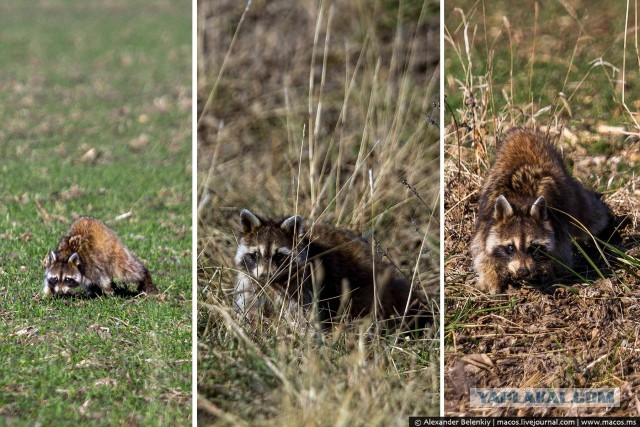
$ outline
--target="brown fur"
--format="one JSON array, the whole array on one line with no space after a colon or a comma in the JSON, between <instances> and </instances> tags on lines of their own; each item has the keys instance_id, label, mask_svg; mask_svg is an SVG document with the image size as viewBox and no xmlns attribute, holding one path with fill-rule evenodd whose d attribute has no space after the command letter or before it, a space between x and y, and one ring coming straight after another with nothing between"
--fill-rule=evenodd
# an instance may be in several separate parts
<instances>
[{"instance_id":1,"label":"brown fur","mask_svg":"<svg viewBox=\"0 0 640 427\"><path fill-rule=\"evenodd\" d=\"M244 209L241 214L243 233L236 256L236 263L240 270L235 295L236 304L241 311L247 311L260 300L258 288L275 289L296 306L308 309L317 302L319 319L325 327L343 316L358 317L370 314L374 308L377 315L385 319L403 316L408 302L410 303L406 319L421 320L417 315L424 312L423 300L410 290L410 285L403 279L396 276L392 268L371 255L372 249L370 243L349 230L340 229L324 224L316 223L307 231L305 222L298 216L276 219L259 217Z\"/></svg>"},{"instance_id":2,"label":"brown fur","mask_svg":"<svg viewBox=\"0 0 640 427\"><path fill-rule=\"evenodd\" d=\"M136 283L138 292L154 293L158 291L153 283L149 272L135 256L123 244L116 233L99 220L87 217L83 217L73 223L66 235L61 240L55 252L51 251L45 261L46 274L45 272L44 291L45 295L64 294L81 285L90 293L101 292L108 294L113 293L113 281L120 281L126 283Z\"/></svg>"},{"instance_id":3,"label":"brown fur","mask_svg":"<svg viewBox=\"0 0 640 427\"><path fill-rule=\"evenodd\" d=\"M486 178L481 192L475 232L471 247L475 268L478 275L478 287L484 291L493 292L504 290L509 283L518 280L549 282L564 268L559 262L571 267L573 263L571 237L585 241L590 235L599 236L609 224L612 218L608 208L594 192L586 189L568 174L558 151L543 135L535 131L514 128L506 134L504 143L499 146L495 162Z\"/></svg>"}]
</instances>

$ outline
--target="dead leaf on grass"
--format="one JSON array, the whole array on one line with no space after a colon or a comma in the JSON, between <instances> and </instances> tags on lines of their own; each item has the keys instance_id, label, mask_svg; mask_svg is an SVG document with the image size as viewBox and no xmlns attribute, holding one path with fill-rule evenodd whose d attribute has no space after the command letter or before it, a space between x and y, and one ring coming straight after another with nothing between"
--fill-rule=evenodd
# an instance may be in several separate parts
<instances>
[{"instance_id":1,"label":"dead leaf on grass","mask_svg":"<svg viewBox=\"0 0 640 427\"><path fill-rule=\"evenodd\" d=\"M161 112L166 112L170 111L171 107L171 104L167 96L162 96L154 99L153 103L154 107L160 111Z\"/></svg>"},{"instance_id":2,"label":"dead leaf on grass","mask_svg":"<svg viewBox=\"0 0 640 427\"><path fill-rule=\"evenodd\" d=\"M13 334L13 335L17 336L21 336L25 335L29 337L30 337L36 334L39 330L40 329L33 326L28 326L22 329L21 329Z\"/></svg>"},{"instance_id":3,"label":"dead leaf on grass","mask_svg":"<svg viewBox=\"0 0 640 427\"><path fill-rule=\"evenodd\" d=\"M94 148L90 148L80 159L80 163L95 163L99 155L98 151Z\"/></svg>"},{"instance_id":4,"label":"dead leaf on grass","mask_svg":"<svg viewBox=\"0 0 640 427\"><path fill-rule=\"evenodd\" d=\"M81 196L83 192L78 185L74 185L69 188L70 189L65 190L61 193L60 194L60 199L64 201L69 201L77 198Z\"/></svg>"},{"instance_id":5,"label":"dead leaf on grass","mask_svg":"<svg viewBox=\"0 0 640 427\"><path fill-rule=\"evenodd\" d=\"M144 151L148 148L151 139L149 135L144 133L138 136L138 137L133 139L129 142L129 146L132 151L140 152Z\"/></svg>"},{"instance_id":6,"label":"dead leaf on grass","mask_svg":"<svg viewBox=\"0 0 640 427\"><path fill-rule=\"evenodd\" d=\"M94 386L116 386L118 383L118 381L114 379L110 378L101 378L103 379L99 379L94 382Z\"/></svg>"},{"instance_id":7,"label":"dead leaf on grass","mask_svg":"<svg viewBox=\"0 0 640 427\"><path fill-rule=\"evenodd\" d=\"M109 327L105 327L95 324L92 325L88 326L87 329L90 330L97 332L99 336L111 336Z\"/></svg>"},{"instance_id":8,"label":"dead leaf on grass","mask_svg":"<svg viewBox=\"0 0 640 427\"><path fill-rule=\"evenodd\" d=\"M87 368L98 367L102 367L106 366L106 364L102 362L100 362L93 360L84 359L74 365L75 368Z\"/></svg>"},{"instance_id":9,"label":"dead leaf on grass","mask_svg":"<svg viewBox=\"0 0 640 427\"><path fill-rule=\"evenodd\" d=\"M79 408L79 410L80 414L84 416L89 418L98 420L103 418L103 415L99 413L95 412L90 412L88 411L90 400L86 400Z\"/></svg>"},{"instance_id":10,"label":"dead leaf on grass","mask_svg":"<svg viewBox=\"0 0 640 427\"><path fill-rule=\"evenodd\" d=\"M54 391L56 391L56 393L62 394L65 398L69 397L70 393L70 390L68 389L64 389L58 388Z\"/></svg>"}]
</instances>

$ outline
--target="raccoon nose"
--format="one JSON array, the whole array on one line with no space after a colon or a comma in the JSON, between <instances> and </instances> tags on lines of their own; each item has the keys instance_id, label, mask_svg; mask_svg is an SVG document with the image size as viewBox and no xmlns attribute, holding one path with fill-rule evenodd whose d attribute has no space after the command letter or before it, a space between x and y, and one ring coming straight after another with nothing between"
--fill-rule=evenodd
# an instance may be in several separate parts
<instances>
[{"instance_id":1,"label":"raccoon nose","mask_svg":"<svg viewBox=\"0 0 640 427\"><path fill-rule=\"evenodd\" d=\"M525 278L529 276L530 274L530 270L526 267L521 267L517 270L516 274L518 278Z\"/></svg>"}]
</instances>

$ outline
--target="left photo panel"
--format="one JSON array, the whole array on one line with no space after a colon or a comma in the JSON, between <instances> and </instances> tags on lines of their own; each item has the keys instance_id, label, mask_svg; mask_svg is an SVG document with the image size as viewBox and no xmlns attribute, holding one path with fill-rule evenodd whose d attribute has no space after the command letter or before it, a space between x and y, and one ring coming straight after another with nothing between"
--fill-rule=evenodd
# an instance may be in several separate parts
<instances>
[{"instance_id":1,"label":"left photo panel","mask_svg":"<svg viewBox=\"0 0 640 427\"><path fill-rule=\"evenodd\" d=\"M191 121L192 7L191 0L150 2L112 0L89 4L70 1L11 2L0 7L0 165L2 169L0 215L0 424L81 425L104 422L113 425L191 425L192 319Z\"/></svg>"}]
</instances>

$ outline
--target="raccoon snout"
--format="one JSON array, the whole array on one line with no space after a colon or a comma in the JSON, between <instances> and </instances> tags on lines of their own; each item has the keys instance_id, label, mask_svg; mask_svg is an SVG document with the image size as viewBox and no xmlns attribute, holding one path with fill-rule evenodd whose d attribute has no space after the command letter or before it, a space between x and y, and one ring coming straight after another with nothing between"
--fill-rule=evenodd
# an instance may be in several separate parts
<instances>
[{"instance_id":1,"label":"raccoon snout","mask_svg":"<svg viewBox=\"0 0 640 427\"><path fill-rule=\"evenodd\" d=\"M256 268L256 277L260 280L264 281L268 279L272 276L273 272L273 268L267 265L261 265Z\"/></svg>"},{"instance_id":2,"label":"raccoon snout","mask_svg":"<svg viewBox=\"0 0 640 427\"><path fill-rule=\"evenodd\" d=\"M527 279L531 277L532 265L530 261L525 259L520 258L516 258L509 263L508 268L510 274L513 278L518 279Z\"/></svg>"},{"instance_id":3,"label":"raccoon snout","mask_svg":"<svg viewBox=\"0 0 640 427\"><path fill-rule=\"evenodd\" d=\"M522 279L527 278L530 276L530 269L524 266L519 268L518 269L516 272L516 276L518 279Z\"/></svg>"}]
</instances>

